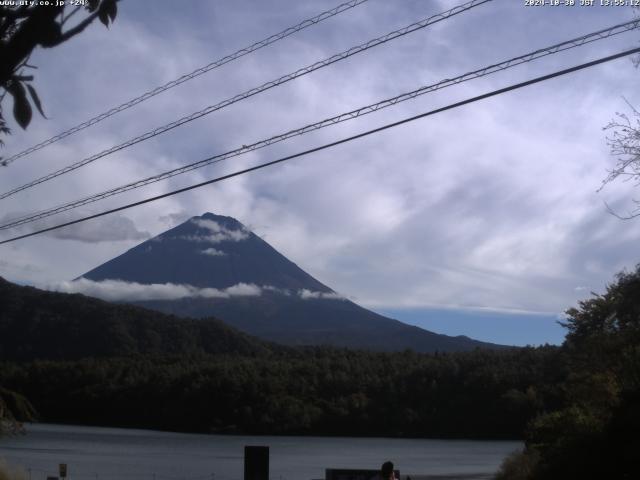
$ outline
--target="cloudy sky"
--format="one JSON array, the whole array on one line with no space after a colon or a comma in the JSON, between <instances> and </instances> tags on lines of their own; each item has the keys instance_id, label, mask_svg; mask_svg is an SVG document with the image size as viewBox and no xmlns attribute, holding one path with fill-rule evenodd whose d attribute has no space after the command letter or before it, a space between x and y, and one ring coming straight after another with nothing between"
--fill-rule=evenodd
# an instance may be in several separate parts
<instances>
[{"instance_id":1,"label":"cloudy sky","mask_svg":"<svg viewBox=\"0 0 640 480\"><path fill-rule=\"evenodd\" d=\"M67 281L188 218L208 211L235 217L316 278L359 304L438 332L514 344L560 343L564 331L555 323L560 314L593 291L601 292L617 271L637 265L640 221L621 221L606 211L605 202L622 215L633 207L632 199L640 194L633 184L618 182L597 191L615 160L609 153L603 126L631 105L640 106L639 73L626 58L437 115L277 166L53 233L0 246L0 275L18 283L48 285ZM631 8L592 6L527 7L524 0L495 0L467 12L322 69L102 159L76 171L1 201L0 217L5 220L73 200L229 150L494 63L632 19ZM122 0L115 24L108 30L98 23L60 48L37 51L29 62L38 66L35 83L49 119L36 118L25 132L15 125L2 154L11 155L144 92L337 5L339 1L260 0L185 2L159 0L152 3ZM174 120L458 4L442 0L370 0L360 6L188 82L82 132L21 159L0 170L0 188L3 192ZM291 154L521 81L640 45L640 32L633 31L436 92L366 116L180 176L50 219L46 225L107 209ZM4 239L42 224L0 233ZM10 113L10 99L2 107Z\"/></svg>"}]
</instances>

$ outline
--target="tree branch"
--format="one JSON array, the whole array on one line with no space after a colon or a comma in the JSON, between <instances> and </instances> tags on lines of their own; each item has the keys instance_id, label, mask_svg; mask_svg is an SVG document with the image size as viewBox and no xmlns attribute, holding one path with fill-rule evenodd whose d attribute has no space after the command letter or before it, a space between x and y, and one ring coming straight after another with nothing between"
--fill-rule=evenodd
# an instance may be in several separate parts
<instances>
[{"instance_id":1,"label":"tree branch","mask_svg":"<svg viewBox=\"0 0 640 480\"><path fill-rule=\"evenodd\" d=\"M50 46L55 46L60 44L76 35L80 33L90 25L98 16L98 10L87 17L81 22L76 26L61 34L57 41Z\"/></svg>"},{"instance_id":2,"label":"tree branch","mask_svg":"<svg viewBox=\"0 0 640 480\"><path fill-rule=\"evenodd\" d=\"M639 213L629 213L628 216L623 216L614 211L609 205L606 201L604 203L606 208L608 212L609 213L619 219L624 221L633 219L639 217L640 217L640 211L637 212Z\"/></svg>"}]
</instances>

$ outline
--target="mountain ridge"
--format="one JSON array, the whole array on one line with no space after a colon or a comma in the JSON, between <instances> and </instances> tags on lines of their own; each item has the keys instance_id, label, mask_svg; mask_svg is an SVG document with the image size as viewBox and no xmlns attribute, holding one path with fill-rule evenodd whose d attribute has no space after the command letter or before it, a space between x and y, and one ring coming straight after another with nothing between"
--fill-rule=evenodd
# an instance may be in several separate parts
<instances>
[{"instance_id":1,"label":"mountain ridge","mask_svg":"<svg viewBox=\"0 0 640 480\"><path fill-rule=\"evenodd\" d=\"M176 355L225 354L254 355L269 352L272 346L268 343L241 332L214 318L196 320L178 317L132 305L113 303L79 294L46 291L33 287L16 285L0 277L0 303L3 307L0 311L0 360L28 361L37 359L58 360L75 360L83 358L103 358L136 355Z\"/></svg>"}]
</instances>

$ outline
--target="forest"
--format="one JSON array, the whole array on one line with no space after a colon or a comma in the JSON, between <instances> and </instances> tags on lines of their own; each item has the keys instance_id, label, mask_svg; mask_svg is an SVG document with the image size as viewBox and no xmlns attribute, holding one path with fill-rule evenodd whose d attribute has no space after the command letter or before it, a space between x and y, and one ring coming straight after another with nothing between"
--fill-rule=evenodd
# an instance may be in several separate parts
<instances>
[{"instance_id":1,"label":"forest","mask_svg":"<svg viewBox=\"0 0 640 480\"><path fill-rule=\"evenodd\" d=\"M640 267L630 273L621 273L602 295L595 295L567 312L567 337L563 345L451 353L420 354L410 351L386 353L319 347L292 348L265 343L236 331L213 319L198 321L180 319L129 306L116 306L81 296L54 294L1 283L0 341L4 361L0 362L0 386L30 400L40 421L130 427L194 432L461 438L524 438L526 449L506 460L498 478L637 478L640 422Z\"/></svg>"},{"instance_id":2,"label":"forest","mask_svg":"<svg viewBox=\"0 0 640 480\"><path fill-rule=\"evenodd\" d=\"M25 395L33 404L43 421L151 428L197 432L275 434L352 435L439 437L520 438L527 422L546 405L557 403L560 398L556 386L562 375L557 369L559 352L556 348L530 349L508 352L479 352L428 356L408 352L389 354L338 350L318 347L288 352L277 352L250 357L237 355L141 356L61 361L5 362L0 367L0 380L2 384ZM545 383L552 374L556 381Z\"/></svg>"}]
</instances>

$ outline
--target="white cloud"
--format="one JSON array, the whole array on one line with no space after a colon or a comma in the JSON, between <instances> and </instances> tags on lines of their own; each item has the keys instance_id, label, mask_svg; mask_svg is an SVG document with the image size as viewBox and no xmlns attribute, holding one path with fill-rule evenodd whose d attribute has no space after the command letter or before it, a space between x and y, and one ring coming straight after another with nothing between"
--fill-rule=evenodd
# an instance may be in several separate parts
<instances>
[{"instance_id":1,"label":"white cloud","mask_svg":"<svg viewBox=\"0 0 640 480\"><path fill-rule=\"evenodd\" d=\"M287 296L291 296L292 294L290 290L288 289L277 288L277 287L267 285L263 285L262 288L264 291L268 291Z\"/></svg>"},{"instance_id":2,"label":"white cloud","mask_svg":"<svg viewBox=\"0 0 640 480\"><path fill-rule=\"evenodd\" d=\"M189 235L181 236L180 239L197 242L216 244L227 241L230 242L237 242L245 240L249 237L249 232L243 229L229 229L224 226L219 224L213 220L196 218L191 221L200 228L206 230L206 234Z\"/></svg>"},{"instance_id":3,"label":"white cloud","mask_svg":"<svg viewBox=\"0 0 640 480\"><path fill-rule=\"evenodd\" d=\"M180 212L169 213L161 216L157 219L165 225L170 228L182 223L189 219L191 216L185 211L178 211Z\"/></svg>"},{"instance_id":4,"label":"white cloud","mask_svg":"<svg viewBox=\"0 0 640 480\"><path fill-rule=\"evenodd\" d=\"M142 284L135 282L128 282L117 280L107 280L96 282L85 278L81 278L77 280L62 282L44 287L44 289L67 293L79 293L109 301L133 301L156 300L175 300L183 298L229 298L239 296L261 296L261 288L252 284L240 283L224 289L206 288L198 288L190 285L166 283L162 284Z\"/></svg>"},{"instance_id":5,"label":"white cloud","mask_svg":"<svg viewBox=\"0 0 640 480\"><path fill-rule=\"evenodd\" d=\"M306 289L302 289L298 291L298 296L304 300L313 299L339 300L346 300L344 297L335 292L327 292L313 291Z\"/></svg>"},{"instance_id":6,"label":"white cloud","mask_svg":"<svg viewBox=\"0 0 640 480\"><path fill-rule=\"evenodd\" d=\"M220 250L213 248L208 248L206 249L201 251L200 253L205 255L214 256L224 256L227 254L226 253Z\"/></svg>"},{"instance_id":7,"label":"white cloud","mask_svg":"<svg viewBox=\"0 0 640 480\"><path fill-rule=\"evenodd\" d=\"M239 283L239 284L229 287L224 290L225 293L231 296L257 296L261 294L261 288L253 284Z\"/></svg>"},{"instance_id":8,"label":"white cloud","mask_svg":"<svg viewBox=\"0 0 640 480\"><path fill-rule=\"evenodd\" d=\"M42 272L42 268L29 264L22 264L18 262L0 259L0 276L6 275L5 271L11 271L11 273L20 272L21 274L32 275Z\"/></svg>"}]
</instances>

